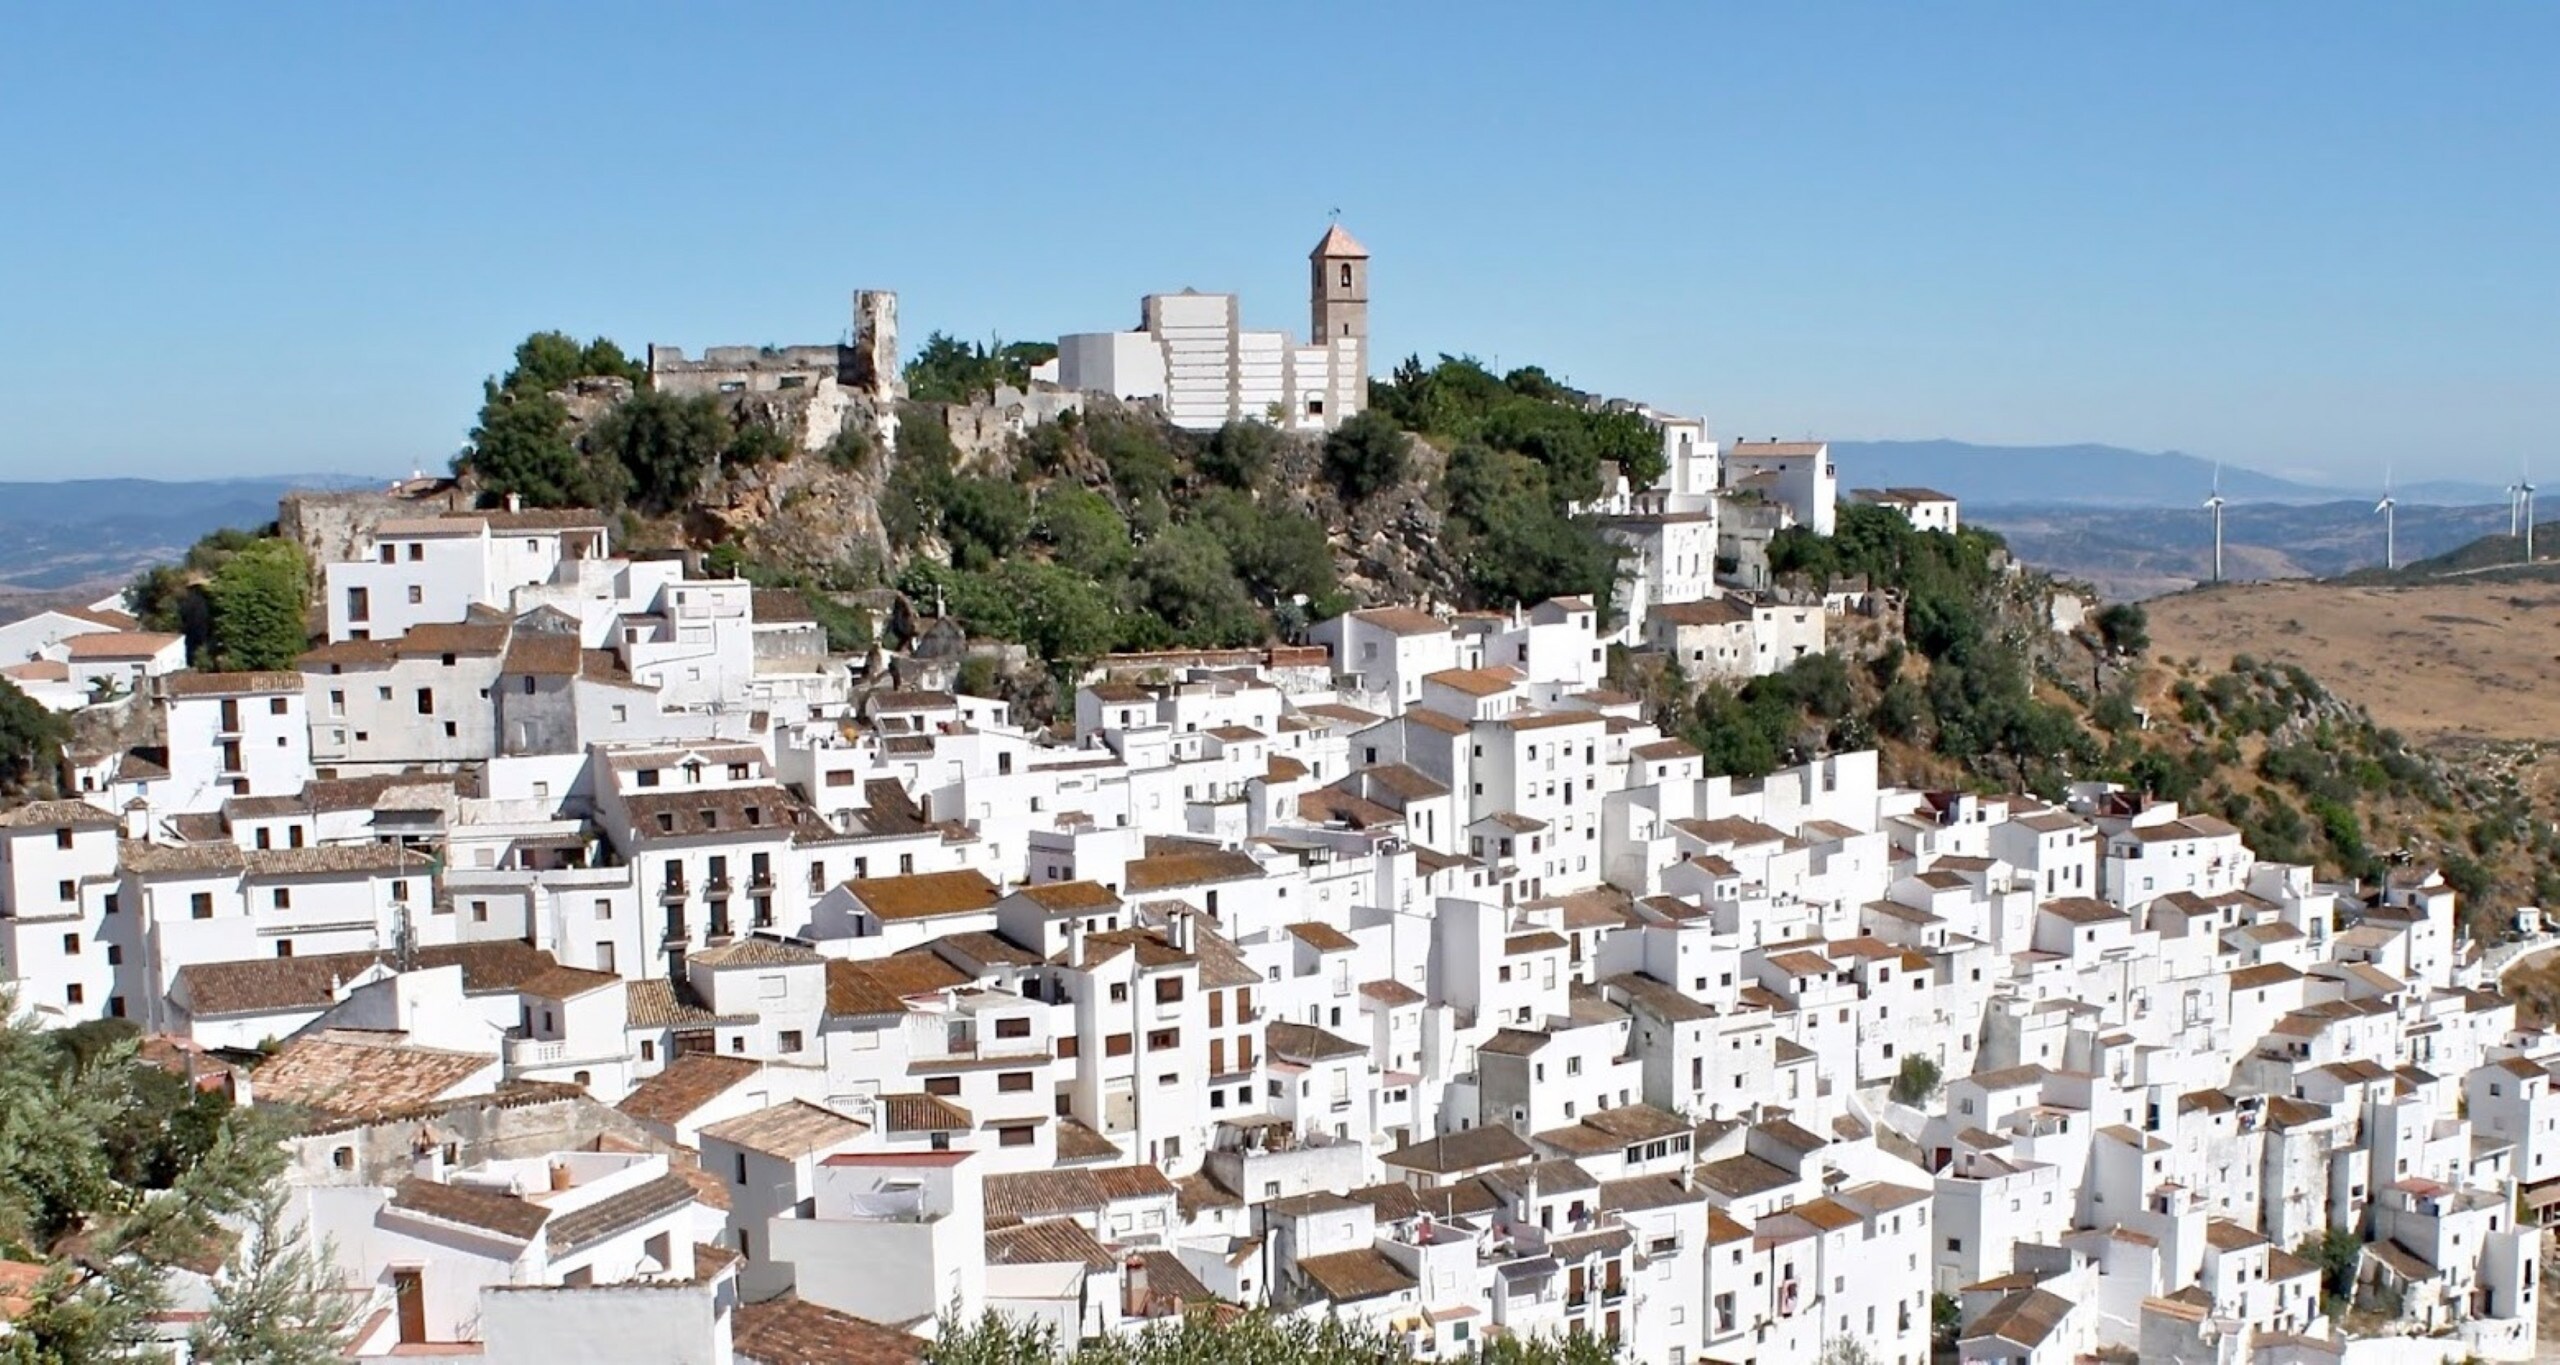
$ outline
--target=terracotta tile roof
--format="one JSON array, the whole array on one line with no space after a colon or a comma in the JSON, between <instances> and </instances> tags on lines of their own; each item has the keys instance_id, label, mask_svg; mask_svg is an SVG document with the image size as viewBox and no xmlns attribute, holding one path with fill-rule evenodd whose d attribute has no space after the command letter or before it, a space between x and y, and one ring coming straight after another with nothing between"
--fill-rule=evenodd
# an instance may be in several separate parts
<instances>
[{"instance_id":1,"label":"terracotta tile roof","mask_svg":"<svg viewBox=\"0 0 2560 1365\"><path fill-rule=\"evenodd\" d=\"M112 827L118 824L116 816L84 801L74 800L40 800L13 807L0 813L0 828L13 829L49 828L85 828Z\"/></svg>"},{"instance_id":2,"label":"terracotta tile roof","mask_svg":"<svg viewBox=\"0 0 2560 1365\"><path fill-rule=\"evenodd\" d=\"M1421 992L1404 983L1390 979L1381 979L1362 983L1358 989L1362 996L1387 1008L1396 1008L1422 1003L1427 999Z\"/></svg>"},{"instance_id":3,"label":"terracotta tile roof","mask_svg":"<svg viewBox=\"0 0 2560 1365\"><path fill-rule=\"evenodd\" d=\"M817 965L828 960L804 945L751 934L724 944L703 949L686 958L688 965L698 964L712 969L763 968Z\"/></svg>"},{"instance_id":4,"label":"terracotta tile roof","mask_svg":"<svg viewBox=\"0 0 2560 1365\"><path fill-rule=\"evenodd\" d=\"M880 1096L879 1112L886 1131L895 1134L950 1132L966 1132L974 1129L975 1121L966 1109L941 1097L922 1093L901 1093Z\"/></svg>"},{"instance_id":5,"label":"terracotta tile roof","mask_svg":"<svg viewBox=\"0 0 2560 1365\"><path fill-rule=\"evenodd\" d=\"M1019 888L1012 894L1029 899L1049 911L1074 913L1118 907L1122 902L1116 894L1097 882L1086 880L1040 883Z\"/></svg>"},{"instance_id":6,"label":"terracotta tile roof","mask_svg":"<svg viewBox=\"0 0 2560 1365\"><path fill-rule=\"evenodd\" d=\"M252 877L325 876L335 874L398 874L404 872L427 876L432 865L428 857L394 844L327 844L297 848L242 850L243 870Z\"/></svg>"},{"instance_id":7,"label":"terracotta tile roof","mask_svg":"<svg viewBox=\"0 0 2560 1365\"><path fill-rule=\"evenodd\" d=\"M715 1138L742 1148L785 1159L796 1159L857 1138L869 1131L867 1125L829 1109L802 1101L790 1101L703 1128L702 1135L706 1140Z\"/></svg>"},{"instance_id":8,"label":"terracotta tile roof","mask_svg":"<svg viewBox=\"0 0 2560 1365\"><path fill-rule=\"evenodd\" d=\"M997 887L975 868L892 877L849 880L842 885L873 915L885 921L921 919L990 910L1002 896Z\"/></svg>"},{"instance_id":9,"label":"terracotta tile roof","mask_svg":"<svg viewBox=\"0 0 2560 1365\"><path fill-rule=\"evenodd\" d=\"M171 845L126 839L119 841L118 858L121 869L145 876L156 875L220 874L244 870L247 862L238 846L225 842L217 842Z\"/></svg>"},{"instance_id":10,"label":"terracotta tile roof","mask_svg":"<svg viewBox=\"0 0 2560 1365\"><path fill-rule=\"evenodd\" d=\"M585 651L578 636L521 631L515 633L507 646L500 672L509 675L542 676L577 676L582 671Z\"/></svg>"},{"instance_id":11,"label":"terracotta tile roof","mask_svg":"<svg viewBox=\"0 0 2560 1365\"><path fill-rule=\"evenodd\" d=\"M1469 696L1478 697L1499 696L1512 690L1522 682L1522 675L1516 670L1506 667L1468 669L1458 668L1446 669L1424 675L1423 681L1442 686Z\"/></svg>"},{"instance_id":12,"label":"terracotta tile roof","mask_svg":"<svg viewBox=\"0 0 2560 1365\"><path fill-rule=\"evenodd\" d=\"M732 1019L717 1015L701 1005L686 983L661 978L626 982L626 1019L629 1027L683 1031L706 1029L725 1022L738 1023L749 1022L751 1018Z\"/></svg>"},{"instance_id":13,"label":"terracotta tile roof","mask_svg":"<svg viewBox=\"0 0 2560 1365\"><path fill-rule=\"evenodd\" d=\"M1330 225L1326 234L1311 252L1311 259L1368 259L1370 252L1337 222Z\"/></svg>"},{"instance_id":14,"label":"terracotta tile roof","mask_svg":"<svg viewBox=\"0 0 2560 1365\"><path fill-rule=\"evenodd\" d=\"M989 1174L983 1181L984 1210L990 1226L1098 1211L1106 1201L1090 1167Z\"/></svg>"},{"instance_id":15,"label":"terracotta tile roof","mask_svg":"<svg viewBox=\"0 0 2560 1365\"><path fill-rule=\"evenodd\" d=\"M1321 1256L1299 1258L1296 1268L1322 1296L1336 1303L1354 1303L1416 1288L1415 1279L1374 1246Z\"/></svg>"},{"instance_id":16,"label":"terracotta tile roof","mask_svg":"<svg viewBox=\"0 0 2560 1365\"><path fill-rule=\"evenodd\" d=\"M1602 1209L1640 1211L1703 1202L1705 1194L1668 1175L1651 1175L1601 1182L1600 1205Z\"/></svg>"},{"instance_id":17,"label":"terracotta tile roof","mask_svg":"<svg viewBox=\"0 0 2560 1365\"><path fill-rule=\"evenodd\" d=\"M1594 1111L1583 1117L1582 1124L1615 1139L1622 1144L1665 1138L1689 1130L1688 1122L1676 1115L1642 1102Z\"/></svg>"},{"instance_id":18,"label":"terracotta tile roof","mask_svg":"<svg viewBox=\"0 0 2560 1365\"><path fill-rule=\"evenodd\" d=\"M1356 949L1357 943L1344 932L1314 920L1287 925L1285 930L1294 938L1320 952L1348 951Z\"/></svg>"},{"instance_id":19,"label":"terracotta tile roof","mask_svg":"<svg viewBox=\"0 0 2560 1365\"><path fill-rule=\"evenodd\" d=\"M907 953L929 953L965 972L980 972L989 967L1018 967L1037 966L1044 958L995 932L973 931L967 933L944 935Z\"/></svg>"},{"instance_id":20,"label":"terracotta tile roof","mask_svg":"<svg viewBox=\"0 0 2560 1365\"><path fill-rule=\"evenodd\" d=\"M761 784L754 786L671 791L630 791L621 797L632 826L642 839L684 837L714 833L734 835L762 832L786 834L806 825L824 823L779 785Z\"/></svg>"},{"instance_id":21,"label":"terracotta tile roof","mask_svg":"<svg viewBox=\"0 0 2560 1365\"><path fill-rule=\"evenodd\" d=\"M1694 1022L1715 1017L1716 1011L1711 1007L1686 995L1673 986L1641 974L1629 973L1605 978L1603 985L1622 994L1635 1007L1671 1023Z\"/></svg>"},{"instance_id":22,"label":"terracotta tile roof","mask_svg":"<svg viewBox=\"0 0 2560 1365\"><path fill-rule=\"evenodd\" d=\"M1057 1158L1060 1162L1117 1161L1125 1160L1125 1154L1103 1134L1069 1115L1058 1120L1056 1136Z\"/></svg>"},{"instance_id":23,"label":"terracotta tile roof","mask_svg":"<svg viewBox=\"0 0 2560 1365\"><path fill-rule=\"evenodd\" d=\"M299 672L267 671L263 672L172 673L159 680L165 694L176 697L233 696L264 694L300 694L303 690L303 680Z\"/></svg>"},{"instance_id":24,"label":"terracotta tile roof","mask_svg":"<svg viewBox=\"0 0 2560 1365\"><path fill-rule=\"evenodd\" d=\"M1659 605L1648 609L1648 618L1658 618L1675 627L1702 627L1729 626L1747 623L1752 616L1748 607L1732 598L1719 598Z\"/></svg>"},{"instance_id":25,"label":"terracotta tile roof","mask_svg":"<svg viewBox=\"0 0 2560 1365\"><path fill-rule=\"evenodd\" d=\"M1270 1056L1296 1061L1325 1061L1366 1055L1369 1050L1365 1046L1340 1037L1316 1026L1275 1020L1265 1026L1265 1049Z\"/></svg>"},{"instance_id":26,"label":"terracotta tile roof","mask_svg":"<svg viewBox=\"0 0 2560 1365\"><path fill-rule=\"evenodd\" d=\"M1743 441L1733 442L1728 448L1728 454L1738 456L1785 457L1814 455L1826 449L1828 443L1812 441Z\"/></svg>"},{"instance_id":27,"label":"terracotta tile roof","mask_svg":"<svg viewBox=\"0 0 2560 1365\"><path fill-rule=\"evenodd\" d=\"M1209 883L1260 878L1263 868L1245 853L1228 850L1157 854L1130 862L1126 868L1127 884L1132 892L1153 892Z\"/></svg>"},{"instance_id":28,"label":"terracotta tile roof","mask_svg":"<svg viewBox=\"0 0 2560 1365\"><path fill-rule=\"evenodd\" d=\"M557 509L517 509L492 508L472 511L451 511L441 514L442 519L465 523L477 521L496 531L523 533L569 530L605 530L609 524L605 514L592 509L571 508Z\"/></svg>"},{"instance_id":29,"label":"terracotta tile roof","mask_svg":"<svg viewBox=\"0 0 2560 1365\"><path fill-rule=\"evenodd\" d=\"M1412 608L1402 607L1381 607L1352 612L1350 618L1365 625L1376 627L1400 636L1416 636L1448 632L1449 624L1437 617Z\"/></svg>"},{"instance_id":30,"label":"terracotta tile roof","mask_svg":"<svg viewBox=\"0 0 2560 1365\"><path fill-rule=\"evenodd\" d=\"M302 1036L252 1072L253 1091L260 1102L303 1107L337 1115L355 1115L435 1101L498 1064L497 1056L407 1046L401 1034L369 1034L333 1029Z\"/></svg>"},{"instance_id":31,"label":"terracotta tile roof","mask_svg":"<svg viewBox=\"0 0 2560 1365\"><path fill-rule=\"evenodd\" d=\"M988 1230L984 1234L986 1264L1014 1266L1057 1264L1078 1264L1090 1271L1107 1272L1118 1267L1119 1261L1079 1224L1069 1218L1054 1218Z\"/></svg>"},{"instance_id":32,"label":"terracotta tile roof","mask_svg":"<svg viewBox=\"0 0 2560 1365\"><path fill-rule=\"evenodd\" d=\"M2034 1289L2014 1292L1991 1307L1960 1333L1962 1342L1994 1339L2031 1349L2040 1345L2057 1330L2074 1308L2071 1302L2048 1290Z\"/></svg>"},{"instance_id":33,"label":"terracotta tile roof","mask_svg":"<svg viewBox=\"0 0 2560 1365\"><path fill-rule=\"evenodd\" d=\"M1499 1125L1487 1125L1450 1134L1429 1137L1386 1154L1378 1159L1387 1166L1431 1174L1446 1175L1528 1161L1536 1155L1527 1143L1509 1128Z\"/></svg>"},{"instance_id":34,"label":"terracotta tile roof","mask_svg":"<svg viewBox=\"0 0 2560 1365\"><path fill-rule=\"evenodd\" d=\"M568 1000L606 989L622 989L624 980L612 973L557 965L524 981L518 988L522 994L548 1000Z\"/></svg>"},{"instance_id":35,"label":"terracotta tile roof","mask_svg":"<svg viewBox=\"0 0 2560 1365\"><path fill-rule=\"evenodd\" d=\"M923 1340L895 1329L799 1299L788 1292L781 1297L738 1307L733 1318L732 1347L740 1365L922 1365L926 1354Z\"/></svg>"},{"instance_id":36,"label":"terracotta tile roof","mask_svg":"<svg viewBox=\"0 0 2560 1365\"><path fill-rule=\"evenodd\" d=\"M391 1207L443 1222L489 1233L520 1243L528 1243L541 1233L551 1214L547 1208L511 1194L413 1177L400 1181L390 1201Z\"/></svg>"},{"instance_id":37,"label":"terracotta tile roof","mask_svg":"<svg viewBox=\"0 0 2560 1365\"><path fill-rule=\"evenodd\" d=\"M1697 1180L1711 1190L1730 1198L1747 1197L1783 1188L1796 1182L1796 1177L1784 1169L1762 1158L1746 1154L1700 1165L1695 1172Z\"/></svg>"},{"instance_id":38,"label":"terracotta tile roof","mask_svg":"<svg viewBox=\"0 0 2560 1365\"><path fill-rule=\"evenodd\" d=\"M1725 817L1714 819L1684 819L1671 822L1674 827L1704 842L1745 846L1784 842L1787 837L1784 832L1764 823L1741 817Z\"/></svg>"},{"instance_id":39,"label":"terracotta tile roof","mask_svg":"<svg viewBox=\"0 0 2560 1365\"><path fill-rule=\"evenodd\" d=\"M1216 1297L1181 1260L1178 1254L1169 1250L1153 1249L1137 1253L1145 1268L1147 1279L1147 1300L1143 1310L1150 1316L1166 1316L1180 1311L1185 1305L1214 1301Z\"/></svg>"},{"instance_id":40,"label":"terracotta tile roof","mask_svg":"<svg viewBox=\"0 0 2560 1365\"><path fill-rule=\"evenodd\" d=\"M1153 1165L1133 1164L1090 1168L1090 1175L1106 1201L1115 1201L1175 1196L1177 1192L1171 1180Z\"/></svg>"},{"instance_id":41,"label":"terracotta tile roof","mask_svg":"<svg viewBox=\"0 0 2560 1365\"><path fill-rule=\"evenodd\" d=\"M762 1071L762 1063L749 1058L707 1053L678 1054L663 1070L639 1083L616 1107L621 1113L645 1123L676 1125L714 1099Z\"/></svg>"},{"instance_id":42,"label":"terracotta tile roof","mask_svg":"<svg viewBox=\"0 0 2560 1365\"><path fill-rule=\"evenodd\" d=\"M669 1173L552 1218L545 1230L547 1244L553 1256L565 1254L646 1224L697 1203L692 1184L680 1175Z\"/></svg>"},{"instance_id":43,"label":"terracotta tile roof","mask_svg":"<svg viewBox=\"0 0 2560 1365\"><path fill-rule=\"evenodd\" d=\"M1301 794L1298 798L1296 811L1299 821L1317 825L1342 825L1354 829L1380 829L1401 824L1404 817L1396 810L1336 787Z\"/></svg>"},{"instance_id":44,"label":"terracotta tile roof","mask_svg":"<svg viewBox=\"0 0 2560 1365\"><path fill-rule=\"evenodd\" d=\"M904 1013L906 998L969 984L975 978L931 954L900 954L890 958L861 963L830 959L826 966L828 1015L844 1017L872 1016Z\"/></svg>"}]
</instances>

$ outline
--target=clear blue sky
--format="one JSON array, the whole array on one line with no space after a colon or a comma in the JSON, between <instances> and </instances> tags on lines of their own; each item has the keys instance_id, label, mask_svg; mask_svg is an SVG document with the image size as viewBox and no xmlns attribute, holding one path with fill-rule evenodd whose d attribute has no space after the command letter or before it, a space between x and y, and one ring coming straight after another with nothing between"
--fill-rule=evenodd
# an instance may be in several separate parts
<instances>
[{"instance_id":1,"label":"clear blue sky","mask_svg":"<svg viewBox=\"0 0 2560 1365\"><path fill-rule=\"evenodd\" d=\"M859 285L898 289L907 330L1033 338L1131 325L1140 293L1185 287L1239 291L1255 324L1304 328L1304 258L1333 207L1372 250L1376 358L1463 350L1708 416L1718 434L2119 442L2360 483L2382 468L2499 479L2526 453L2559 470L2560 6L2447 4L1662 6L1062 5L464 5L16 6L0 78L0 478L405 469L443 464L468 431L481 379L538 327L682 345L834 340Z\"/></svg>"}]
</instances>

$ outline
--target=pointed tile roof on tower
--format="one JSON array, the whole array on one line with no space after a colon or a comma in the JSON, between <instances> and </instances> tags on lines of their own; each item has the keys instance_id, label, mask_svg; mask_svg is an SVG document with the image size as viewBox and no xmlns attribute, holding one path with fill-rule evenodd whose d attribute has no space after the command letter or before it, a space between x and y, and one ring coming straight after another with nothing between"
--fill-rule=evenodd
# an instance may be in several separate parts
<instances>
[{"instance_id":1,"label":"pointed tile roof on tower","mask_svg":"<svg viewBox=\"0 0 2560 1365\"><path fill-rule=\"evenodd\" d=\"M1337 222L1331 225L1327 233L1310 255L1315 258L1340 258L1344 257L1366 259L1371 254Z\"/></svg>"}]
</instances>

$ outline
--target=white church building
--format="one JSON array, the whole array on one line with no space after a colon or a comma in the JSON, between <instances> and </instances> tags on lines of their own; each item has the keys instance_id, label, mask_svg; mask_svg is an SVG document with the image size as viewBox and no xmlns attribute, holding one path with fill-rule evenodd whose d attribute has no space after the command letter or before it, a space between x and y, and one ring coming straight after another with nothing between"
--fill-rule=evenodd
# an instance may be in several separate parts
<instances>
[{"instance_id":1,"label":"white church building","mask_svg":"<svg viewBox=\"0 0 2560 1365\"><path fill-rule=\"evenodd\" d=\"M1212 431L1233 420L1261 420L1292 430L1330 430L1366 407L1368 250L1336 223L1311 253L1311 337L1304 343L1281 331L1244 329L1238 296L1187 291L1144 297L1139 330L1061 336L1058 357L1035 370L1033 377L1073 390L1158 402L1175 426Z\"/></svg>"}]
</instances>

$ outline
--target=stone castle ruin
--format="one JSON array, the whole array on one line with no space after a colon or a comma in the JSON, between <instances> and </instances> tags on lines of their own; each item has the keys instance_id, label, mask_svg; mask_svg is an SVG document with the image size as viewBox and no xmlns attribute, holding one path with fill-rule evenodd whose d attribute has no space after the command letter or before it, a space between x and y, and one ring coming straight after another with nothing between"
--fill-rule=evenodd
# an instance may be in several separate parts
<instances>
[{"instance_id":1,"label":"stone castle ruin","mask_svg":"<svg viewBox=\"0 0 2560 1365\"><path fill-rule=\"evenodd\" d=\"M866 433L883 451L895 449L897 403L906 395L899 364L896 294L886 290L865 290L855 293L849 343L778 347L714 346L692 360L678 347L650 345L646 357L651 386L662 392L680 396L715 395L732 399L742 416L760 419L795 439L802 452L820 452L849 427Z\"/></svg>"}]
</instances>

